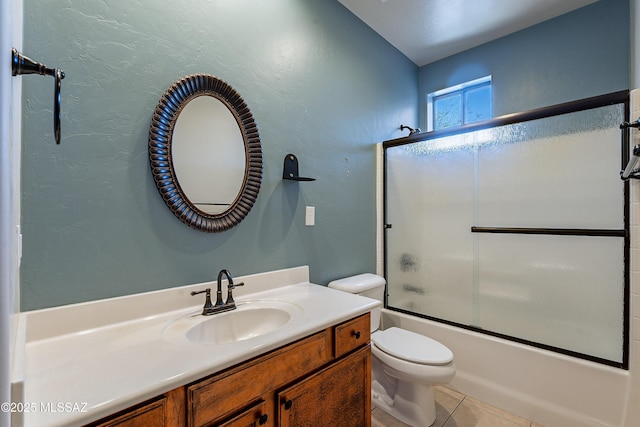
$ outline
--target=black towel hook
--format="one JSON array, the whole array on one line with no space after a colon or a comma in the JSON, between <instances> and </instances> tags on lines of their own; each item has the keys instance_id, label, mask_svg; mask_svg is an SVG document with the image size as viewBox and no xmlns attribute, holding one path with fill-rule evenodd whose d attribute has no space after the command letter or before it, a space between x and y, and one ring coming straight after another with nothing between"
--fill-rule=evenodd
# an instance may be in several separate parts
<instances>
[{"instance_id":1,"label":"black towel hook","mask_svg":"<svg viewBox=\"0 0 640 427\"><path fill-rule=\"evenodd\" d=\"M60 138L61 134L60 127L61 116L60 112L61 96L61 81L65 76L64 72L60 69L56 68L54 69L46 67L44 64L36 62L25 56L12 47L12 76L28 74L48 75L55 77L54 96L54 135L56 144L60 144Z\"/></svg>"}]
</instances>

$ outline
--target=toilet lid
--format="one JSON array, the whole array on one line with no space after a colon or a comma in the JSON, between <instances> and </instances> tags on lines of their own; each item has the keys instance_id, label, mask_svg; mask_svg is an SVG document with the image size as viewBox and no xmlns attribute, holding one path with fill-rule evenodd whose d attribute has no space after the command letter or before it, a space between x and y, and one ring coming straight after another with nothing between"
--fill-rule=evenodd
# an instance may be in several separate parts
<instances>
[{"instance_id":1,"label":"toilet lid","mask_svg":"<svg viewBox=\"0 0 640 427\"><path fill-rule=\"evenodd\" d=\"M450 349L437 341L422 335L399 328L393 327L382 331L378 331L371 335L371 339L378 348L386 353L398 358L415 363L434 365L441 365L450 363L453 359L453 355Z\"/></svg>"}]
</instances>

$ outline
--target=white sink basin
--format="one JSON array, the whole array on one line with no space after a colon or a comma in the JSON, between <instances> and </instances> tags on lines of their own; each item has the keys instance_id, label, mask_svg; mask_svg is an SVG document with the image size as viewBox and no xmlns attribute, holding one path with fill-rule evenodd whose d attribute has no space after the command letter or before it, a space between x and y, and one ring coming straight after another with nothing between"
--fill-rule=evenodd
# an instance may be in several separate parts
<instances>
[{"instance_id":1,"label":"white sink basin","mask_svg":"<svg viewBox=\"0 0 640 427\"><path fill-rule=\"evenodd\" d=\"M186 341L193 343L214 344L228 344L260 337L275 331L288 324L298 314L303 310L295 304L279 301L252 301L238 304L238 308L232 311L215 314L209 316L191 315L177 320L169 325L165 330L164 334L171 340Z\"/></svg>"}]
</instances>

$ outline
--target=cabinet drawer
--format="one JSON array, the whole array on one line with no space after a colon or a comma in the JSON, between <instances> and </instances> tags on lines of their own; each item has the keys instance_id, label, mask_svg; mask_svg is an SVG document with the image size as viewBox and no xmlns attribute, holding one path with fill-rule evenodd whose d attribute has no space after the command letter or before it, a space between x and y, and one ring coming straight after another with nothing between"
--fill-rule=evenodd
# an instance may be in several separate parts
<instances>
[{"instance_id":1,"label":"cabinet drawer","mask_svg":"<svg viewBox=\"0 0 640 427\"><path fill-rule=\"evenodd\" d=\"M334 330L334 336L335 348L334 346L335 357L339 357L365 344L369 343L370 337L370 313L365 313L365 314L336 326Z\"/></svg>"},{"instance_id":2,"label":"cabinet drawer","mask_svg":"<svg viewBox=\"0 0 640 427\"><path fill-rule=\"evenodd\" d=\"M323 366L331 360L329 336L326 330L312 336L274 351L187 387L187 418L189 427L198 427L208 425L215 421L231 416L249 402L260 399L267 393L297 379L311 371Z\"/></svg>"},{"instance_id":3,"label":"cabinet drawer","mask_svg":"<svg viewBox=\"0 0 640 427\"><path fill-rule=\"evenodd\" d=\"M254 427L265 426L269 421L269 417L267 413L266 405L265 401L260 401L231 419L214 425L214 427Z\"/></svg>"},{"instance_id":4,"label":"cabinet drawer","mask_svg":"<svg viewBox=\"0 0 640 427\"><path fill-rule=\"evenodd\" d=\"M179 388L166 393L150 401L145 402L122 411L106 418L89 424L84 427L144 427L148 426L161 427L180 427L185 425L184 414L185 410L184 405L184 388Z\"/></svg>"},{"instance_id":5,"label":"cabinet drawer","mask_svg":"<svg viewBox=\"0 0 640 427\"><path fill-rule=\"evenodd\" d=\"M165 399L162 398L158 400L119 416L113 419L96 425L96 427L133 427L150 425L159 426L164 426L164 407Z\"/></svg>"}]
</instances>

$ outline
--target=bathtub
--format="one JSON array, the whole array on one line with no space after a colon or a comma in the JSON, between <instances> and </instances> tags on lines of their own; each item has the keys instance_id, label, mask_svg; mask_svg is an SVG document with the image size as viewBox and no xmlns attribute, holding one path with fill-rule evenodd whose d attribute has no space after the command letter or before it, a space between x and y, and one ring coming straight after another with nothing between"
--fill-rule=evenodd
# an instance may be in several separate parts
<instances>
[{"instance_id":1,"label":"bathtub","mask_svg":"<svg viewBox=\"0 0 640 427\"><path fill-rule=\"evenodd\" d=\"M457 369L456 375L448 387L548 427L619 427L624 425L630 376L628 371L579 359L440 323L389 310L383 308L382 319L383 328L396 326L428 336L441 342L452 350Z\"/></svg>"}]
</instances>

